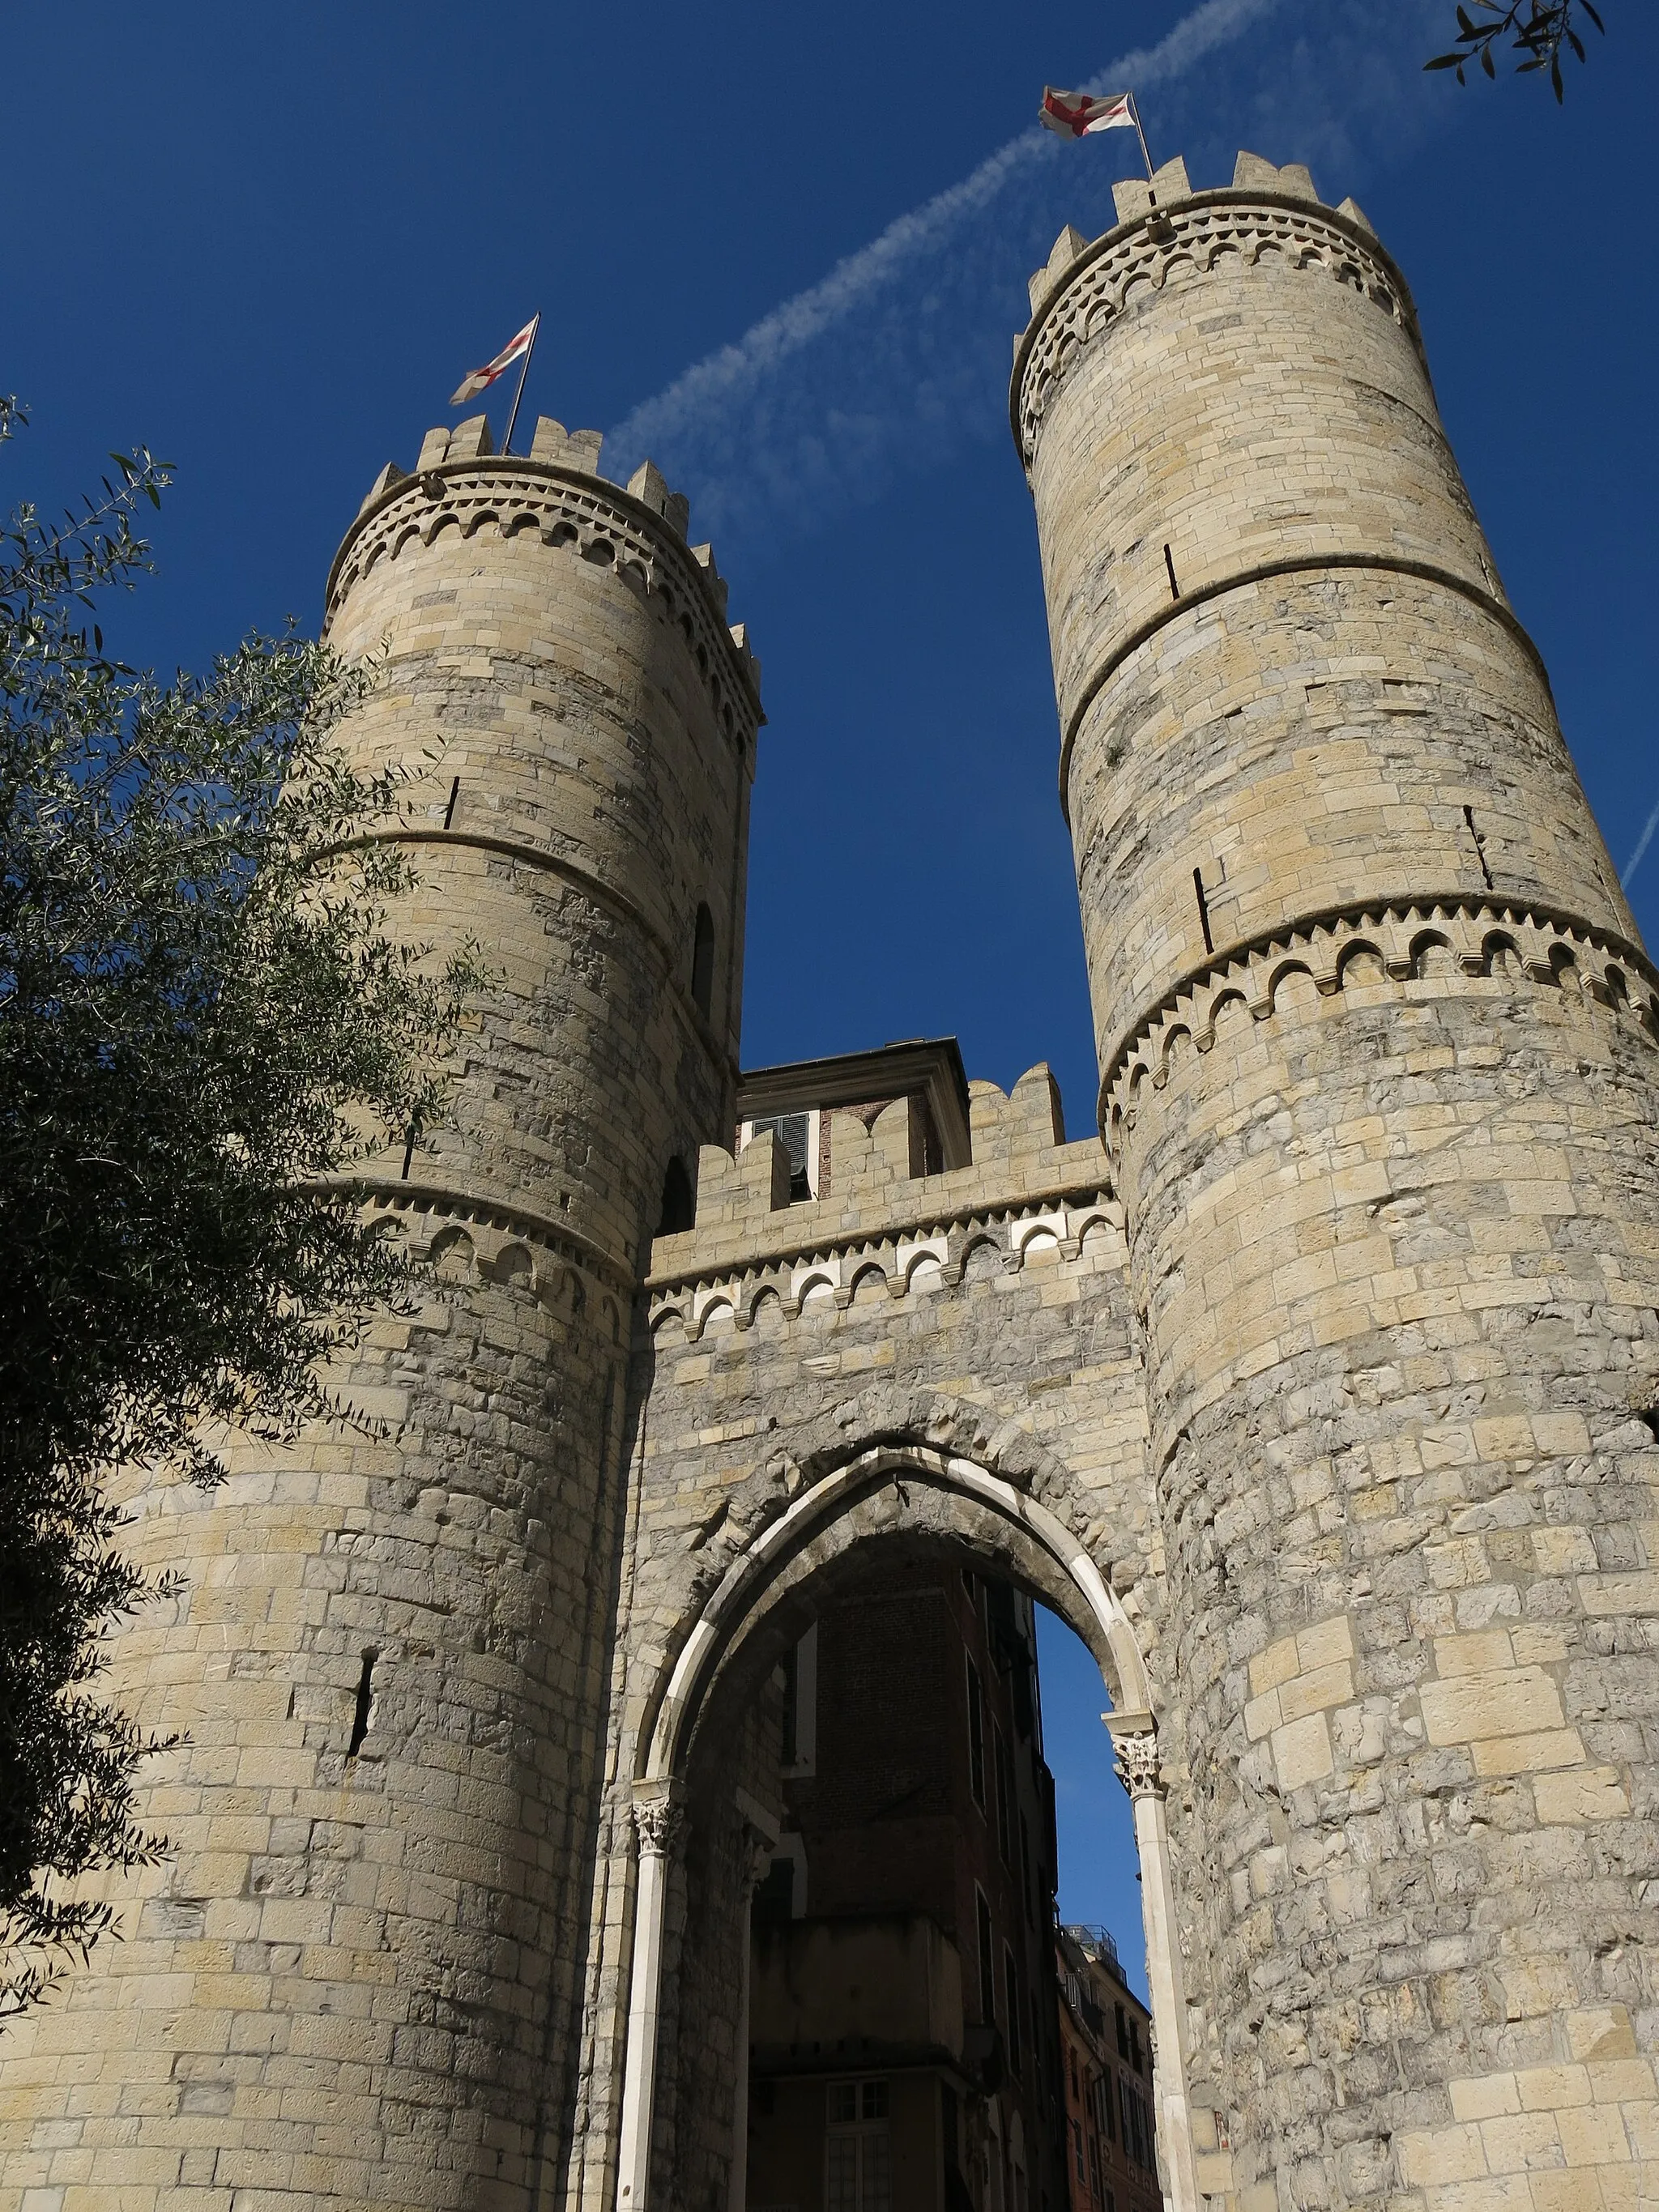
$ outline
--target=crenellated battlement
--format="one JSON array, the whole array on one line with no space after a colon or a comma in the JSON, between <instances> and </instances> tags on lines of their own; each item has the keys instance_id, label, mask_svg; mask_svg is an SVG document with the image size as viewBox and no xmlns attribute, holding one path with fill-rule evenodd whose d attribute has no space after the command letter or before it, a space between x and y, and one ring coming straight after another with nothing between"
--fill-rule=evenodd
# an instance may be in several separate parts
<instances>
[{"instance_id":1,"label":"crenellated battlement","mask_svg":"<svg viewBox=\"0 0 1659 2212\"><path fill-rule=\"evenodd\" d=\"M1279 167L1254 154L1240 152L1231 188L1194 192L1180 156L1164 165L1151 180L1127 179L1113 187L1118 225L1091 243L1069 225L1061 232L1046 264L1029 279L1032 319L1016 340L1010 417L1022 458L1029 470L1045 410L1080 349L1121 315L1142 287L1156 291L1206 275L1231 255L1251 264L1275 256L1287 267L1325 276L1369 297L1422 348L1415 313L1405 282L1352 198L1331 210L1320 201L1305 166Z\"/></svg>"},{"instance_id":2,"label":"crenellated battlement","mask_svg":"<svg viewBox=\"0 0 1659 2212\"><path fill-rule=\"evenodd\" d=\"M745 1287L744 1310L768 1288L794 1310L810 1293L849 1300L858 1280L876 1267L895 1297L905 1291L920 1267L954 1282L975 1243L994 1243L1008 1269L1018 1270L1037 1245L1053 1244L1073 1258L1092 1225L1122 1226L1099 1139L1066 1142L1059 1094L1048 1066L1039 1063L1006 1095L992 1082L970 1085L971 1164L929 1175L918 1174L921 1103L915 1097L894 1100L868 1125L854 1113L831 1116L832 1187L812 1201L790 1203L788 1157L769 1129L736 1154L709 1146L699 1152L695 1227L654 1241L647 1278L654 1314L675 1310L696 1333L710 1309L734 1302L733 1283Z\"/></svg>"},{"instance_id":3,"label":"crenellated battlement","mask_svg":"<svg viewBox=\"0 0 1659 2212\"><path fill-rule=\"evenodd\" d=\"M530 455L495 456L488 418L481 414L453 428L428 430L412 473L390 462L380 471L336 557L325 590L325 629L331 625L352 588L383 560L395 561L413 547L428 547L444 530L455 527L465 539L488 527L509 538L526 530L595 565L609 567L683 629L722 726L749 743L764 718L760 700L761 670L744 625L726 622L727 588L708 545L686 545L689 505L648 459L619 488L599 473L600 432L569 430L550 416L538 418Z\"/></svg>"}]
</instances>

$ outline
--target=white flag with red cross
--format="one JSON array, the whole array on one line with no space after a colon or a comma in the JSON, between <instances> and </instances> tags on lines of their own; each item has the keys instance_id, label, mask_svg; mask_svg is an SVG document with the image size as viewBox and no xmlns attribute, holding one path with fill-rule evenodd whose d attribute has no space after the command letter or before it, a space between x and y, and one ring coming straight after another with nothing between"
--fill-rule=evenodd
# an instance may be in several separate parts
<instances>
[{"instance_id":1,"label":"white flag with red cross","mask_svg":"<svg viewBox=\"0 0 1659 2212\"><path fill-rule=\"evenodd\" d=\"M456 407L473 398L493 384L512 364L528 353L534 340L539 319L538 314L532 318L489 363L468 374L453 394L450 404Z\"/></svg>"},{"instance_id":2,"label":"white flag with red cross","mask_svg":"<svg viewBox=\"0 0 1659 2212\"><path fill-rule=\"evenodd\" d=\"M1098 96L1045 86L1039 117L1043 125L1059 135L1076 138L1118 128L1134 129L1138 128L1132 93Z\"/></svg>"}]
</instances>

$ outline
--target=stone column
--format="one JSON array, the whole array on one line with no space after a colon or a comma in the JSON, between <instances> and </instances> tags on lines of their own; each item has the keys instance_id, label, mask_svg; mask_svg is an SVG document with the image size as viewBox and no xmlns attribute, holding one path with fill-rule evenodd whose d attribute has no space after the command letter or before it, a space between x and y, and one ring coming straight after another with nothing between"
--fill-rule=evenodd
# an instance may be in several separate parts
<instances>
[{"instance_id":1,"label":"stone column","mask_svg":"<svg viewBox=\"0 0 1659 2212\"><path fill-rule=\"evenodd\" d=\"M1164 1785L1160 1770L1158 1736L1150 1714L1115 1714L1104 1717L1114 1747L1115 1770L1130 1797L1141 1877L1142 1905L1154 2039L1154 2086L1165 2197L1170 2212L1198 2212L1199 2200L1187 2087L1184 1993L1170 1866Z\"/></svg>"},{"instance_id":2,"label":"stone column","mask_svg":"<svg viewBox=\"0 0 1659 2212\"><path fill-rule=\"evenodd\" d=\"M684 1810L667 1792L637 1801L632 1811L639 1844L634 1945L620 2130L621 2142L617 2198L619 2212L646 2212L649 2193L666 1903L672 1863L684 1844Z\"/></svg>"}]
</instances>

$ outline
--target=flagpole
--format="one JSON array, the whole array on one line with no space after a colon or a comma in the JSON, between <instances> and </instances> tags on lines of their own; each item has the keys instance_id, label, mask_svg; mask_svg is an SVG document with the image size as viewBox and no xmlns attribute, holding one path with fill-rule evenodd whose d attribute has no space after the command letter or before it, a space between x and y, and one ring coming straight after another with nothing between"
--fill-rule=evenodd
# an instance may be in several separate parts
<instances>
[{"instance_id":1,"label":"flagpole","mask_svg":"<svg viewBox=\"0 0 1659 2212\"><path fill-rule=\"evenodd\" d=\"M510 453L510 447L539 324L539 310L532 319L530 339L526 349L523 365L508 422L501 451L503 457Z\"/></svg>"},{"instance_id":2,"label":"flagpole","mask_svg":"<svg viewBox=\"0 0 1659 2212\"><path fill-rule=\"evenodd\" d=\"M1152 181L1155 174L1146 137L1134 97L1132 92L1129 95L1129 111L1133 120L1149 184Z\"/></svg>"}]
</instances>

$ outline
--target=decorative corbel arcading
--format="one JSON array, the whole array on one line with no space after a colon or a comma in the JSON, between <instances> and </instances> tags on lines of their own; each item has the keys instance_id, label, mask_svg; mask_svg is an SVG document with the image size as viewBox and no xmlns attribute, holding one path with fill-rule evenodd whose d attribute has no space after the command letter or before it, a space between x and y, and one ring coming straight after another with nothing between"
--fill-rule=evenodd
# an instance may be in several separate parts
<instances>
[{"instance_id":1,"label":"decorative corbel arcading","mask_svg":"<svg viewBox=\"0 0 1659 2212\"><path fill-rule=\"evenodd\" d=\"M716 1320L728 1316L740 1331L752 1328L762 1304L774 1298L786 1320L793 1321L817 1297L844 1311L864 1285L878 1281L892 1300L905 1297L924 1281L950 1291L961 1286L973 1252L985 1247L995 1253L1002 1273L1018 1273L1038 1249L1054 1249L1063 1262L1080 1260L1086 1239L1100 1235L1121 1249L1125 1213L1108 1186L1097 1184L1085 1191L1058 1194L1019 1206L977 1210L920 1222L909 1230L823 1242L747 1265L650 1279L649 1324L653 1333L670 1318L678 1320L694 1341Z\"/></svg>"},{"instance_id":2,"label":"decorative corbel arcading","mask_svg":"<svg viewBox=\"0 0 1659 2212\"><path fill-rule=\"evenodd\" d=\"M631 1276L597 1244L568 1226L513 1200L428 1180L395 1179L370 1171L343 1179L343 1186L363 1201L373 1229L407 1237L411 1256L441 1271L442 1279L521 1285L550 1310L573 1320L587 1311L609 1340L620 1344L635 1285Z\"/></svg>"},{"instance_id":3,"label":"decorative corbel arcading","mask_svg":"<svg viewBox=\"0 0 1659 2212\"><path fill-rule=\"evenodd\" d=\"M325 631L331 624L351 589L383 560L396 560L410 549L428 547L448 527L467 538L489 524L505 538L531 529L548 544L615 572L626 584L657 605L665 620L680 627L720 727L749 753L762 720L757 667L742 625L729 629L724 620L725 586L709 558L702 559L654 510L617 488L565 467L518 458L451 462L395 482L364 510L348 532L331 570L325 595Z\"/></svg>"},{"instance_id":4,"label":"decorative corbel arcading","mask_svg":"<svg viewBox=\"0 0 1659 2212\"><path fill-rule=\"evenodd\" d=\"M1155 290L1209 273L1228 254L1253 264L1271 254L1288 267L1326 276L1367 297L1406 331L1421 355L1422 341L1404 279L1374 236L1338 212L1288 196L1221 191L1200 195L1172 208L1159 208L1109 234L1080 254L1041 308L1018 345L1011 397L1011 416L1016 442L1029 469L1046 409L1085 347L1121 314L1139 286Z\"/></svg>"},{"instance_id":5,"label":"decorative corbel arcading","mask_svg":"<svg viewBox=\"0 0 1659 2212\"><path fill-rule=\"evenodd\" d=\"M1436 951L1449 955L1456 975L1474 979L1509 972L1531 988L1578 989L1589 1000L1626 1016L1645 1040L1659 1043L1659 971L1635 945L1577 916L1544 904L1454 892L1320 911L1229 947L1182 975L1133 1021L1105 1062L1100 1093L1100 1125L1109 1153L1115 1157L1125 1127L1132 1127L1144 1085L1160 1090L1169 1081L1171 1054L1184 1042L1202 1053L1212 1048L1218 1019L1230 1006L1242 1006L1259 1023L1274 1016L1282 988L1292 977L1306 976L1325 998L1342 992L1356 959L1370 955L1390 981L1401 985L1419 978Z\"/></svg>"}]
</instances>

